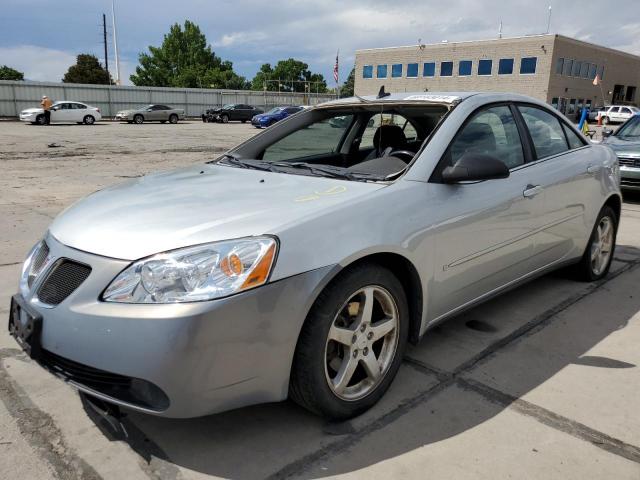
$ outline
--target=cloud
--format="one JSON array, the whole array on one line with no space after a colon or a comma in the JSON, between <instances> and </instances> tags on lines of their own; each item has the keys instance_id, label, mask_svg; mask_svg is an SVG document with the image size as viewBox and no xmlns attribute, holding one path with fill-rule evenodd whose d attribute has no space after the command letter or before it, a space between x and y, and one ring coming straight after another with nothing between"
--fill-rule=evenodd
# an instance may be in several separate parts
<instances>
[{"instance_id":1,"label":"cloud","mask_svg":"<svg viewBox=\"0 0 640 480\"><path fill-rule=\"evenodd\" d=\"M76 62L76 55L70 52L52 49L31 45L21 45L10 47L0 47L0 63L5 64L24 73L25 79L39 81L50 81L59 82L62 78L70 66Z\"/></svg>"}]
</instances>

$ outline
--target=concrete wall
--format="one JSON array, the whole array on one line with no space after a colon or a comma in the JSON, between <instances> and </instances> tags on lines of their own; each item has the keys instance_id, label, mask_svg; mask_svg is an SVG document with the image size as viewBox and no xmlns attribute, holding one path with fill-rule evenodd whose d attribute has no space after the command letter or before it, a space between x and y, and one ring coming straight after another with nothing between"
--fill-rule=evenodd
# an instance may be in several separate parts
<instances>
[{"instance_id":1,"label":"concrete wall","mask_svg":"<svg viewBox=\"0 0 640 480\"><path fill-rule=\"evenodd\" d=\"M166 104L178 108L184 108L187 116L199 116L205 108L231 103L242 103L264 108L282 105L312 105L334 99L334 96L326 94L313 94L248 91L201 89L186 89L151 87L114 86L13 81L0 81L0 116L17 116L22 109L39 106L42 96L46 94L53 100L73 100L83 102L100 108L103 116L112 116L119 110L143 106L152 103Z\"/></svg>"}]
</instances>

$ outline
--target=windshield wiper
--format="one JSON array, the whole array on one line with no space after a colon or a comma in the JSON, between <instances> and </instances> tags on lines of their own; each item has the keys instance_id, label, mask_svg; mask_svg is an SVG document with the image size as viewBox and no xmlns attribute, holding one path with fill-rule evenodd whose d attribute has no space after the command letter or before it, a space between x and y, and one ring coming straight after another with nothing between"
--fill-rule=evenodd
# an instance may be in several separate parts
<instances>
[{"instance_id":1,"label":"windshield wiper","mask_svg":"<svg viewBox=\"0 0 640 480\"><path fill-rule=\"evenodd\" d=\"M299 169L303 169L307 170L314 175L323 176L329 176L333 178L338 178L350 180L381 180L383 179L379 176L349 171L341 167L334 167L326 165L317 165L304 162L277 162L270 164L277 167Z\"/></svg>"},{"instance_id":2,"label":"windshield wiper","mask_svg":"<svg viewBox=\"0 0 640 480\"><path fill-rule=\"evenodd\" d=\"M268 162L264 162L259 160L249 160L241 159L233 154L227 153L223 155L224 159L224 163L230 165L242 168L252 169L264 171L273 171Z\"/></svg>"}]
</instances>

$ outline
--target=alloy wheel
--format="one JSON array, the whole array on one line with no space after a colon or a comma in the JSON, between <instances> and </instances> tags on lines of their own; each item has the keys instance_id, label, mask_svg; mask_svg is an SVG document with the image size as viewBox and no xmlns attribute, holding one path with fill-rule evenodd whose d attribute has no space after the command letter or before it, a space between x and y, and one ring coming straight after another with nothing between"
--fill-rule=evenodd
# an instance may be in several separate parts
<instances>
[{"instance_id":1,"label":"alloy wheel","mask_svg":"<svg viewBox=\"0 0 640 480\"><path fill-rule=\"evenodd\" d=\"M351 401L360 400L372 392L381 382L392 364L398 347L399 329L399 318L398 307L392 295L385 289L379 286L371 285L354 292L341 308L331 324L325 348L325 376L331 391L341 399Z\"/></svg>"},{"instance_id":2,"label":"alloy wheel","mask_svg":"<svg viewBox=\"0 0 640 480\"><path fill-rule=\"evenodd\" d=\"M607 267L612 253L614 238L614 229L612 219L608 216L603 216L598 225L595 234L596 238L593 241L591 247L591 268L594 275L599 276Z\"/></svg>"}]
</instances>

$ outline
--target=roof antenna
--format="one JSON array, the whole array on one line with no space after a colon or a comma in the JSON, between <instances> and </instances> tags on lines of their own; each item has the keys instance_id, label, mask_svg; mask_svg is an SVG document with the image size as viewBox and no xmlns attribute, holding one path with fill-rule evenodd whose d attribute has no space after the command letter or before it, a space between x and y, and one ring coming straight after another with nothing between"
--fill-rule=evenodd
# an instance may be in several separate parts
<instances>
[{"instance_id":1,"label":"roof antenna","mask_svg":"<svg viewBox=\"0 0 640 480\"><path fill-rule=\"evenodd\" d=\"M385 88L383 84L380 89L376 98L379 99L386 98L384 97L390 96L390 93L386 92L385 93Z\"/></svg>"}]
</instances>

